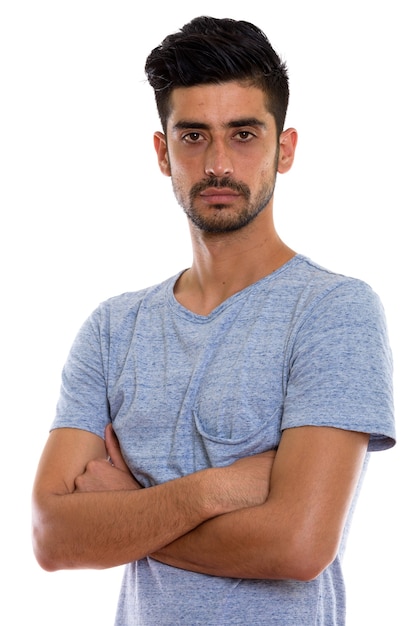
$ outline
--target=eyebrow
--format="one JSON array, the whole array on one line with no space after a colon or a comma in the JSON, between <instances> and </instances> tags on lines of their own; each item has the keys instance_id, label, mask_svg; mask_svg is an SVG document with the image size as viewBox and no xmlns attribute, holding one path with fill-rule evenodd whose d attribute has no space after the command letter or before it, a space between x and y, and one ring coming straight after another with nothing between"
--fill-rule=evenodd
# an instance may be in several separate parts
<instances>
[{"instance_id":1,"label":"eyebrow","mask_svg":"<svg viewBox=\"0 0 418 626\"><path fill-rule=\"evenodd\" d=\"M243 118L226 122L223 126L227 128L239 128L247 126L256 126L264 128L266 127L266 123L254 117L249 118ZM211 126L206 123L188 120L180 120L173 126L173 130L186 130L191 129L200 130L210 130Z\"/></svg>"}]
</instances>

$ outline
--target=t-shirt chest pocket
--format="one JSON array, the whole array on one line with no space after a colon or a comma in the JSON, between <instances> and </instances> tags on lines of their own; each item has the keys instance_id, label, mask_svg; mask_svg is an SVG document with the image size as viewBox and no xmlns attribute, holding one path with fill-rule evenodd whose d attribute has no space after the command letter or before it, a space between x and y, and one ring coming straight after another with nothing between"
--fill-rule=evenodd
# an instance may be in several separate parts
<instances>
[{"instance_id":1,"label":"t-shirt chest pocket","mask_svg":"<svg viewBox=\"0 0 418 626\"><path fill-rule=\"evenodd\" d=\"M252 359L250 366L235 362L233 366L227 363L220 365L218 358L210 366L200 382L200 390L193 409L193 416L196 428L202 438L202 442L210 459L213 464L232 461L236 458L257 453L277 446L280 436L280 428L283 405L283 396L280 375L267 358L257 367L257 360Z\"/></svg>"}]
</instances>

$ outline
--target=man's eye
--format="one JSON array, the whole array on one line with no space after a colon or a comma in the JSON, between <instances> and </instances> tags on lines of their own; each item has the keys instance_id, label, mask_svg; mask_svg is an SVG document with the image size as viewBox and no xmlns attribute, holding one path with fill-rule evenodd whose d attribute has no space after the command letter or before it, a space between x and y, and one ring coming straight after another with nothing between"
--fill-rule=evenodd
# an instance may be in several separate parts
<instances>
[{"instance_id":1,"label":"man's eye","mask_svg":"<svg viewBox=\"0 0 418 626\"><path fill-rule=\"evenodd\" d=\"M199 132L191 132L184 136L184 140L191 143L199 141L201 138L201 136Z\"/></svg>"},{"instance_id":2,"label":"man's eye","mask_svg":"<svg viewBox=\"0 0 418 626\"><path fill-rule=\"evenodd\" d=\"M240 131L237 135L238 139L239 139L242 141L247 141L253 137L255 135L249 131Z\"/></svg>"}]
</instances>

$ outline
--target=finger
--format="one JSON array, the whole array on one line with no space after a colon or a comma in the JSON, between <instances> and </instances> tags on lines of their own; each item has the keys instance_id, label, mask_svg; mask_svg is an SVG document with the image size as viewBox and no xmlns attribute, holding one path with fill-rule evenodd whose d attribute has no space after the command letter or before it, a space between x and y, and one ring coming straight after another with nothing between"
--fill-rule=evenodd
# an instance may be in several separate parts
<instances>
[{"instance_id":1,"label":"finger","mask_svg":"<svg viewBox=\"0 0 418 626\"><path fill-rule=\"evenodd\" d=\"M130 471L126 464L123 458L120 448L119 442L114 432L111 423L106 427L105 434L105 443L107 451L112 463L115 467L124 471Z\"/></svg>"}]
</instances>

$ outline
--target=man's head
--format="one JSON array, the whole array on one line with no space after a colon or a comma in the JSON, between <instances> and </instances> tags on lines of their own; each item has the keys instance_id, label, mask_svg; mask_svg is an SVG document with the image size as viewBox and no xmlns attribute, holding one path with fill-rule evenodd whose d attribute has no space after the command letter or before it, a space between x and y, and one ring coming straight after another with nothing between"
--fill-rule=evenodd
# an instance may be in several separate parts
<instances>
[{"instance_id":1,"label":"man's head","mask_svg":"<svg viewBox=\"0 0 418 626\"><path fill-rule=\"evenodd\" d=\"M194 18L178 32L166 37L162 43L151 52L146 62L145 69L149 82L154 90L157 107L164 132L167 126L167 119L170 113L170 99L172 91L179 87L189 87L206 84L218 84L230 81L244 82L259 88L266 94L266 106L275 119L278 137L283 129L289 97L288 79L286 67L273 49L267 38L261 30L249 22L205 17Z\"/></svg>"}]
</instances>

